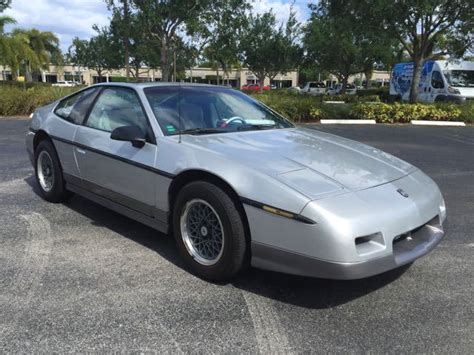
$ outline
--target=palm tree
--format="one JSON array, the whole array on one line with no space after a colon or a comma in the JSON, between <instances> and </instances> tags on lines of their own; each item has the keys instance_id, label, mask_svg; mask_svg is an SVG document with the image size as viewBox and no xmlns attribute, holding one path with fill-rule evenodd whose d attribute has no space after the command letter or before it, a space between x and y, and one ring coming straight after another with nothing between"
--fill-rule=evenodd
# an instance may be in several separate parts
<instances>
[{"instance_id":1,"label":"palm tree","mask_svg":"<svg viewBox=\"0 0 474 355\"><path fill-rule=\"evenodd\" d=\"M52 59L53 58L60 58L59 39L51 32L45 32L35 29L14 29L7 37L10 49L7 59L7 64L11 69L14 76L21 66L24 66L26 81L32 81L32 72L43 69L47 69Z\"/></svg>"},{"instance_id":2,"label":"palm tree","mask_svg":"<svg viewBox=\"0 0 474 355\"><path fill-rule=\"evenodd\" d=\"M0 64L2 65L6 64L6 57L10 55L10 49L8 45L8 42L4 34L4 29L5 25L9 24L13 24L17 22L12 18L8 16L0 16ZM2 74L3 76L3 72L2 70Z\"/></svg>"}]
</instances>

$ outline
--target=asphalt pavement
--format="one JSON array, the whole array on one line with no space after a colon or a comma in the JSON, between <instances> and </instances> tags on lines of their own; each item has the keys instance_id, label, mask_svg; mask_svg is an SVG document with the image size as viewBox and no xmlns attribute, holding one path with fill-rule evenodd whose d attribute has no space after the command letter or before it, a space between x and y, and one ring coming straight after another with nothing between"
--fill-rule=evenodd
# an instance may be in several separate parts
<instances>
[{"instance_id":1,"label":"asphalt pavement","mask_svg":"<svg viewBox=\"0 0 474 355\"><path fill-rule=\"evenodd\" d=\"M434 251L410 266L364 280L352 281L335 281L298 277L253 269L229 284L214 284L201 280L184 270L171 238L77 196L64 204L50 204L40 199L24 144L27 120L0 120L0 353L128 352L265 353L430 353L473 354L474 348L474 127L361 126L328 126L316 125L311 127L357 140L385 150L421 168L438 183L446 199L448 215L447 236Z\"/></svg>"}]
</instances>

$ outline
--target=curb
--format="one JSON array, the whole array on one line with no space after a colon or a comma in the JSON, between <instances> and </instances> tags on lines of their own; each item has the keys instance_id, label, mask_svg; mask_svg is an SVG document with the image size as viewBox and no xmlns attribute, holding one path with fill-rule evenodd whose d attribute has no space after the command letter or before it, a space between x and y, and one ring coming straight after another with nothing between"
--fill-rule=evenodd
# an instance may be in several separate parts
<instances>
[{"instance_id":1,"label":"curb","mask_svg":"<svg viewBox=\"0 0 474 355\"><path fill-rule=\"evenodd\" d=\"M422 125L441 126L466 126L466 124L464 122L460 121L437 121L417 120L413 120L412 119L411 124L416 125Z\"/></svg>"},{"instance_id":2,"label":"curb","mask_svg":"<svg viewBox=\"0 0 474 355\"><path fill-rule=\"evenodd\" d=\"M320 122L322 124L376 124L376 120L353 119L321 119Z\"/></svg>"}]
</instances>

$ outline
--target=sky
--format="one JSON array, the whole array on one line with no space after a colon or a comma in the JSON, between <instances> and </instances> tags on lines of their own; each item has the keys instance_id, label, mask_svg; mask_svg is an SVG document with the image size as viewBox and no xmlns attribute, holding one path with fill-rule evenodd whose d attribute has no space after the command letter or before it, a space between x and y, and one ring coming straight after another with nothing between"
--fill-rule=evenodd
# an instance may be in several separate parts
<instances>
[{"instance_id":1,"label":"sky","mask_svg":"<svg viewBox=\"0 0 474 355\"><path fill-rule=\"evenodd\" d=\"M16 18L17 24L6 26L6 32L15 27L28 28L36 28L45 31L50 31L56 34L60 40L62 50L66 53L71 43L73 38L77 36L82 39L89 39L94 33L91 27L95 24L102 26L108 25L110 13L103 0L13 0L10 9L7 9L4 14ZM294 3L293 7L299 21L304 22L309 16L308 4L312 1L306 0L250 0L253 5L254 11L258 13L262 13L271 9L276 16L277 20L281 22L285 21L288 17L291 4Z\"/></svg>"}]
</instances>

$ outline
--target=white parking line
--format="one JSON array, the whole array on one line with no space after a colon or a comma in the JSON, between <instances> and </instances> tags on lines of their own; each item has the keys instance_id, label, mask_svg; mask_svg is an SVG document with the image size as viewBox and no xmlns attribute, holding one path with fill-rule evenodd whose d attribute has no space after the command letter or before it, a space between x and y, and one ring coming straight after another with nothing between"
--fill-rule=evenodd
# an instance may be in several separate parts
<instances>
[{"instance_id":1,"label":"white parking line","mask_svg":"<svg viewBox=\"0 0 474 355\"><path fill-rule=\"evenodd\" d=\"M320 122L322 124L376 124L376 120L353 119L321 119Z\"/></svg>"},{"instance_id":2,"label":"white parking line","mask_svg":"<svg viewBox=\"0 0 474 355\"><path fill-rule=\"evenodd\" d=\"M437 121L419 120L413 120L412 119L411 124L416 125L421 125L440 126L466 126L464 122L458 121Z\"/></svg>"}]
</instances>

